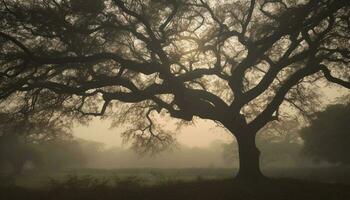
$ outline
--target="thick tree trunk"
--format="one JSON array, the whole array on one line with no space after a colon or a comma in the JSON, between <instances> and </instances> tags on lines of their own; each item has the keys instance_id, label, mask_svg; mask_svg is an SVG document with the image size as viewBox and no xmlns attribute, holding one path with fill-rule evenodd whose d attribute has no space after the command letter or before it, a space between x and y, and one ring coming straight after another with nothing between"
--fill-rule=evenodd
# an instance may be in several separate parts
<instances>
[{"instance_id":1,"label":"thick tree trunk","mask_svg":"<svg viewBox=\"0 0 350 200\"><path fill-rule=\"evenodd\" d=\"M255 134L243 134L238 137L236 135L238 145L239 155L239 170L238 174L236 178L240 180L250 181L254 181L261 180L265 178L261 171L260 170L260 152L258 148L256 147L255 138Z\"/></svg>"}]
</instances>

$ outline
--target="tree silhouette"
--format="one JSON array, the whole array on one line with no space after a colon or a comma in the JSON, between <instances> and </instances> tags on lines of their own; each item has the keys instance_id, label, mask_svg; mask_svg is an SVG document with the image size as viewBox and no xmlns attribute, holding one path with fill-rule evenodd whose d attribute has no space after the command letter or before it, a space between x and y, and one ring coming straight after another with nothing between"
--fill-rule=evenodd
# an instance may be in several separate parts
<instances>
[{"instance_id":1,"label":"tree silhouette","mask_svg":"<svg viewBox=\"0 0 350 200\"><path fill-rule=\"evenodd\" d=\"M9 163L13 169L13 175L19 175L21 172L26 162L31 161L38 167L42 167L44 165L42 155L47 155L49 148L44 149L43 147L48 146L49 142L51 147L59 143L57 141L68 141L65 143L71 142L70 127L66 124L63 125L60 119L52 116L46 109L45 113L39 112L35 113L21 110L23 112L9 113L0 113L0 163ZM67 145L65 149L60 151L73 149ZM79 160L76 155L77 164ZM40 148L43 153L40 153L39 148ZM73 151L69 152L74 155Z\"/></svg>"},{"instance_id":2,"label":"tree silhouette","mask_svg":"<svg viewBox=\"0 0 350 200\"><path fill-rule=\"evenodd\" d=\"M151 150L157 150L167 147L173 140L171 135L161 129L154 119L156 113L167 114L184 122L192 121L194 117L213 120L223 126L235 136L239 145L240 169L238 176L244 179L252 179L263 177L259 168L259 152L255 144L256 133L268 123L283 115L283 101L305 113L311 112L317 99L317 93L312 87L317 80L330 81L350 89L349 76L349 0L309 0L305 1L257 0L217 1L193 0L148 0L144 1L118 0L39 0L18 1L14 0L1 0L1 45L0 98L5 102L25 96L31 99L26 103L35 108L36 99L50 99L45 103L59 107L76 116L113 116L115 123L132 123L133 127L122 134L125 138L133 140L135 146Z\"/></svg>"},{"instance_id":3,"label":"tree silhouette","mask_svg":"<svg viewBox=\"0 0 350 200\"><path fill-rule=\"evenodd\" d=\"M349 132L350 126L349 122L350 116L350 105L349 103L345 105L340 104L328 106L323 112L316 113L314 119L312 119L309 126L302 129L301 132L301 136L304 140L303 153L307 156L312 158L317 161L323 160L331 163L340 164L350 164L350 159L348 154L349 150L349 143L350 137Z\"/></svg>"},{"instance_id":4,"label":"tree silhouette","mask_svg":"<svg viewBox=\"0 0 350 200\"><path fill-rule=\"evenodd\" d=\"M35 149L24 143L19 139L18 135L14 134L9 134L11 135L2 135L0 138L0 164L4 165L8 164L12 167L11 175L14 176L21 174L23 168L26 162L31 161L36 164L40 162L40 157L35 150Z\"/></svg>"}]
</instances>

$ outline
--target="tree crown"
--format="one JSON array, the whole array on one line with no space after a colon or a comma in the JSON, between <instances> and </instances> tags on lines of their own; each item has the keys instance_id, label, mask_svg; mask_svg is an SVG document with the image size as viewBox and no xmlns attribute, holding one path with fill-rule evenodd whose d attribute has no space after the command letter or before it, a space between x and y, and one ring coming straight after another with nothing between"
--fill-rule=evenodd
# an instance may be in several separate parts
<instances>
[{"instance_id":1,"label":"tree crown","mask_svg":"<svg viewBox=\"0 0 350 200\"><path fill-rule=\"evenodd\" d=\"M303 112L309 112L311 108L317 106L314 101L317 94L310 86L322 77L330 81L349 88L349 0L324 0L292 1L268 0L234 1L174 0L169 1L155 0L140 1L118 0L60 0L30 0L26 1L4 0L1 4L2 21L0 34L1 42L0 99L8 99L20 94L28 98L26 104L35 107L36 99L47 99L46 103L50 105L58 105L67 112L81 115L103 116L113 113L117 116L116 122L131 122L135 126L123 134L128 138L133 138L136 145L165 144L159 148L165 147L173 139L166 133L161 131L152 119L155 111L160 113L167 112L173 117L189 122L195 117L218 121L235 134L242 132L255 132L270 121L278 118L281 114L281 103L286 102Z\"/></svg>"}]
</instances>

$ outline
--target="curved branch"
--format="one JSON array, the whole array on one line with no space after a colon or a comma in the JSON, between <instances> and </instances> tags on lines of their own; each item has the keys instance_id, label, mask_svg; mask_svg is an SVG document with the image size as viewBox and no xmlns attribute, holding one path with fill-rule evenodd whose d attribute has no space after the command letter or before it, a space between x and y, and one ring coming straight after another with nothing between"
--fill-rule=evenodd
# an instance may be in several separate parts
<instances>
[{"instance_id":1,"label":"curved branch","mask_svg":"<svg viewBox=\"0 0 350 200\"><path fill-rule=\"evenodd\" d=\"M350 89L350 83L349 81L345 81L341 79L335 77L331 75L331 71L324 65L320 65L320 68L324 75L327 80L334 83L338 84L346 88Z\"/></svg>"},{"instance_id":2,"label":"curved branch","mask_svg":"<svg viewBox=\"0 0 350 200\"><path fill-rule=\"evenodd\" d=\"M257 131L261 128L273 118L273 115L277 110L284 100L285 97L289 90L301 80L305 77L309 76L316 73L321 70L320 66L316 66L309 64L309 65L301 69L296 72L284 83L282 85L276 93L274 97L270 103L267 106L253 121L249 123L250 128Z\"/></svg>"}]
</instances>

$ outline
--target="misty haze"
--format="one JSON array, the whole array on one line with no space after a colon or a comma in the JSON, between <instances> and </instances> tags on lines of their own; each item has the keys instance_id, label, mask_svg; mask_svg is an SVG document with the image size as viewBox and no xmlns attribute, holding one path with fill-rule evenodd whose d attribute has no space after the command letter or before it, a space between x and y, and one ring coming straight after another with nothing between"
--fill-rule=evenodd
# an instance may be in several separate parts
<instances>
[{"instance_id":1,"label":"misty haze","mask_svg":"<svg viewBox=\"0 0 350 200\"><path fill-rule=\"evenodd\" d=\"M35 199L82 199L86 200L109 199L175 199L223 200L227 199L330 200L350 200L350 0L71 0L1 0L0 5L0 200Z\"/></svg>"}]
</instances>

